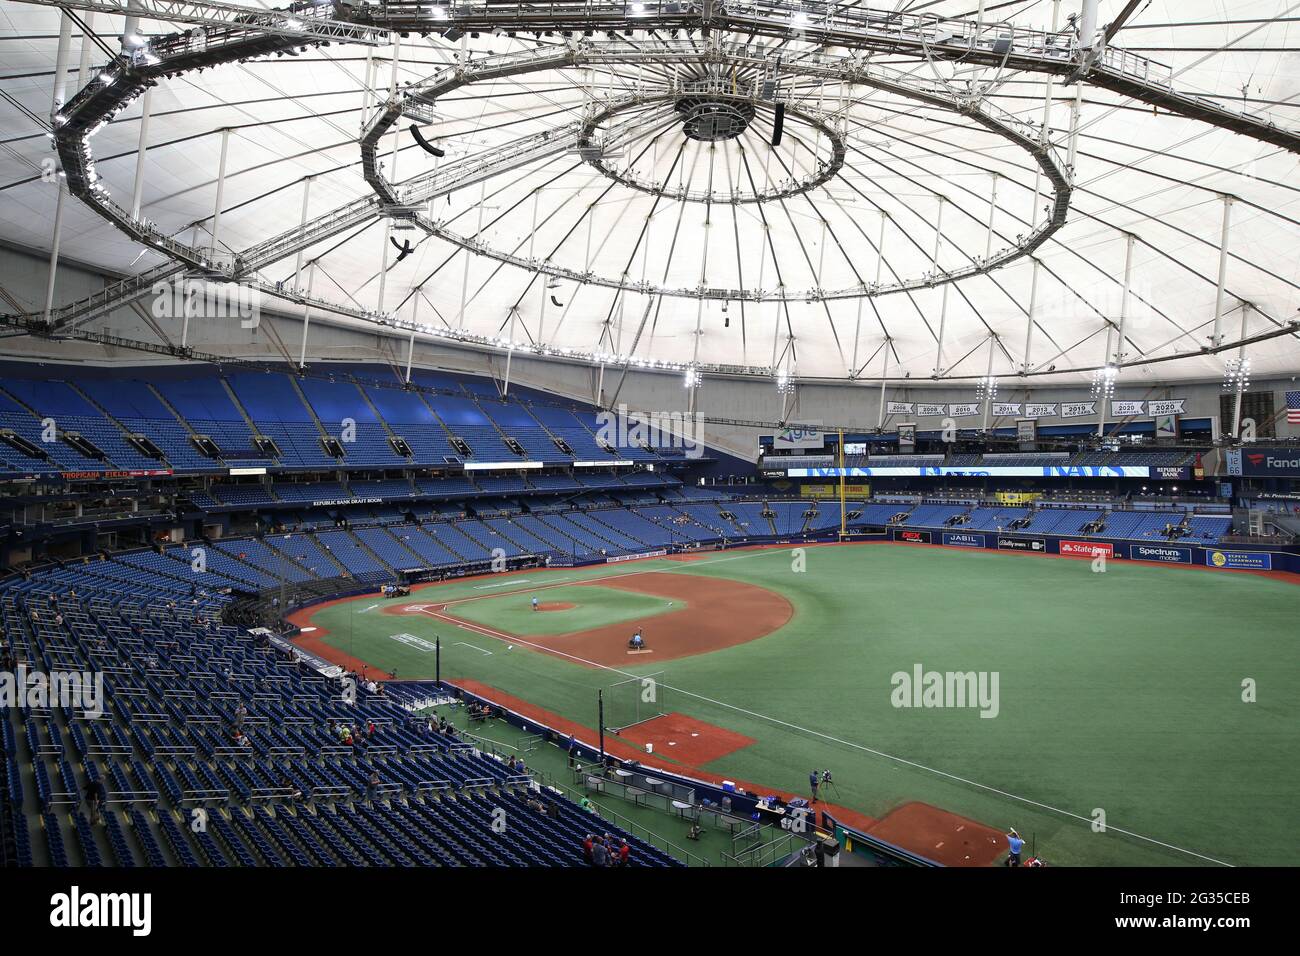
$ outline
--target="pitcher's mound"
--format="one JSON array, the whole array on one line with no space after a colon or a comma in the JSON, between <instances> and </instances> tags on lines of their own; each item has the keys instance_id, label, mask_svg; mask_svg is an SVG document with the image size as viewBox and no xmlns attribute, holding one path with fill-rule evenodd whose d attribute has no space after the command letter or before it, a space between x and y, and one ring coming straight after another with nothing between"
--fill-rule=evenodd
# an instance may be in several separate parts
<instances>
[{"instance_id":1,"label":"pitcher's mound","mask_svg":"<svg viewBox=\"0 0 1300 956\"><path fill-rule=\"evenodd\" d=\"M538 611L562 611L574 608L576 604L565 602L543 602L538 605Z\"/></svg>"}]
</instances>

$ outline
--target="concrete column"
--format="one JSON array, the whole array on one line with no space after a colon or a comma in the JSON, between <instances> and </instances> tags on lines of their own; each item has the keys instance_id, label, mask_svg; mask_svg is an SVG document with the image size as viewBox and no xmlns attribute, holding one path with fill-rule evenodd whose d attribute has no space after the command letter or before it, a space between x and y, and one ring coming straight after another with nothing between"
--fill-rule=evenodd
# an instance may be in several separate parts
<instances>
[{"instance_id":1,"label":"concrete column","mask_svg":"<svg viewBox=\"0 0 1300 956\"><path fill-rule=\"evenodd\" d=\"M307 221L310 190L313 177L309 176L304 178L304 185L300 216L300 233L304 233ZM301 287L301 274L304 248L300 245L296 254L293 287L295 294Z\"/></svg>"},{"instance_id":2,"label":"concrete column","mask_svg":"<svg viewBox=\"0 0 1300 956\"><path fill-rule=\"evenodd\" d=\"M144 170L149 125L151 113L152 87L144 92L142 99L142 112L140 124L132 200L131 215L132 219L139 220L141 216Z\"/></svg>"},{"instance_id":3,"label":"concrete column","mask_svg":"<svg viewBox=\"0 0 1300 956\"><path fill-rule=\"evenodd\" d=\"M1222 343L1222 333L1221 326L1224 313L1226 278L1229 254L1228 250L1231 224L1231 210L1234 198L1225 194L1222 198L1223 208L1215 309L1213 331L1211 341L1214 348Z\"/></svg>"},{"instance_id":4,"label":"concrete column","mask_svg":"<svg viewBox=\"0 0 1300 956\"><path fill-rule=\"evenodd\" d=\"M70 55L72 20L65 11L60 14L60 28L56 53L55 73L51 113L56 113L60 110L66 101L68 72L68 66Z\"/></svg>"},{"instance_id":5,"label":"concrete column","mask_svg":"<svg viewBox=\"0 0 1300 956\"><path fill-rule=\"evenodd\" d=\"M305 358L307 347L311 308L310 299L314 283L314 277L317 265L314 260L309 266L307 288L304 300L303 322L299 364L300 368L305 367Z\"/></svg>"},{"instance_id":6,"label":"concrete column","mask_svg":"<svg viewBox=\"0 0 1300 956\"><path fill-rule=\"evenodd\" d=\"M55 184L58 191L52 240L43 318L46 323L50 323L53 303L63 219L65 191L62 180L58 179Z\"/></svg>"},{"instance_id":7,"label":"concrete column","mask_svg":"<svg viewBox=\"0 0 1300 956\"><path fill-rule=\"evenodd\" d=\"M221 142L216 196L211 234L211 249L214 261L218 250L220 219L223 204L230 129L221 130Z\"/></svg>"}]
</instances>

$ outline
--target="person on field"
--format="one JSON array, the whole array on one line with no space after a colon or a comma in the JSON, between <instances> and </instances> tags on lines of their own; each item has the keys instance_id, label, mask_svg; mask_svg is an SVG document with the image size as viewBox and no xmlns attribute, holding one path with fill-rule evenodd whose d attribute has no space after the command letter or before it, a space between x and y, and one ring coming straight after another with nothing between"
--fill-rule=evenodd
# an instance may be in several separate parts
<instances>
[{"instance_id":1,"label":"person on field","mask_svg":"<svg viewBox=\"0 0 1300 956\"><path fill-rule=\"evenodd\" d=\"M539 610L539 601L537 597L533 596L531 600L532 610L535 612Z\"/></svg>"},{"instance_id":2,"label":"person on field","mask_svg":"<svg viewBox=\"0 0 1300 956\"><path fill-rule=\"evenodd\" d=\"M820 781L818 770L814 769L809 774L811 797L812 803L816 803L818 798L818 793Z\"/></svg>"},{"instance_id":3,"label":"person on field","mask_svg":"<svg viewBox=\"0 0 1300 956\"><path fill-rule=\"evenodd\" d=\"M1007 837L1009 848L1009 853L1005 866L1016 867L1021 866L1021 852L1025 841L1020 837L1014 828L1010 828Z\"/></svg>"}]
</instances>

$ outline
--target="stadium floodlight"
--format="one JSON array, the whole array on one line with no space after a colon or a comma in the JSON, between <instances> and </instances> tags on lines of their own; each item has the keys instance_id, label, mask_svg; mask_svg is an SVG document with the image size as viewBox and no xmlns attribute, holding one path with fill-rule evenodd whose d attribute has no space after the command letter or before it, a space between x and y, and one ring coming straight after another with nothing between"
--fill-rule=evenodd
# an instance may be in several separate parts
<instances>
[{"instance_id":1,"label":"stadium floodlight","mask_svg":"<svg viewBox=\"0 0 1300 956\"><path fill-rule=\"evenodd\" d=\"M795 389L795 384L788 372L783 369L777 371L775 379L776 386L778 393L785 395L793 393Z\"/></svg>"},{"instance_id":2,"label":"stadium floodlight","mask_svg":"<svg viewBox=\"0 0 1300 956\"><path fill-rule=\"evenodd\" d=\"M1111 364L1107 364L1094 373L1091 394L1093 398L1102 398L1106 400L1113 398L1115 387L1115 381L1119 371L1117 367Z\"/></svg>"},{"instance_id":3,"label":"stadium floodlight","mask_svg":"<svg viewBox=\"0 0 1300 956\"><path fill-rule=\"evenodd\" d=\"M979 402L990 401L988 402L996 401L998 394L998 382L996 376L989 376L978 380L976 388L976 401Z\"/></svg>"},{"instance_id":4,"label":"stadium floodlight","mask_svg":"<svg viewBox=\"0 0 1300 956\"><path fill-rule=\"evenodd\" d=\"M1251 360L1249 357L1233 356L1225 361L1224 379L1222 385L1224 391L1235 391L1239 388L1243 391L1249 387L1250 381Z\"/></svg>"},{"instance_id":5,"label":"stadium floodlight","mask_svg":"<svg viewBox=\"0 0 1300 956\"><path fill-rule=\"evenodd\" d=\"M684 374L684 387L688 389L696 389L700 387L702 383L702 376L698 368L692 365L686 367Z\"/></svg>"}]
</instances>

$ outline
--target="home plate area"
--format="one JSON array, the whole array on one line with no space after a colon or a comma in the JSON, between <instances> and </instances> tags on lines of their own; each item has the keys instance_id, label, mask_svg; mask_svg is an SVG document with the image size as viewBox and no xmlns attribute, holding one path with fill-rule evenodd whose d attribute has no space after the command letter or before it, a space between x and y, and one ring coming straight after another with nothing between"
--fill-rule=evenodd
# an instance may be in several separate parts
<instances>
[{"instance_id":1,"label":"home plate area","mask_svg":"<svg viewBox=\"0 0 1300 956\"><path fill-rule=\"evenodd\" d=\"M757 742L752 738L678 713L672 712L626 728L619 735L621 739L637 745L643 750L647 744L653 745L654 752L697 768Z\"/></svg>"}]
</instances>

